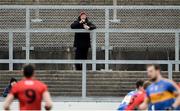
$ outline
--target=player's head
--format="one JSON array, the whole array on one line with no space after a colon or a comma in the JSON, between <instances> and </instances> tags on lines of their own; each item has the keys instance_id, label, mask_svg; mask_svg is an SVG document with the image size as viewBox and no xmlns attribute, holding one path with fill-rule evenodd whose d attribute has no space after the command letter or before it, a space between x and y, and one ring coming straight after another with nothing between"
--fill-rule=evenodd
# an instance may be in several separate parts
<instances>
[{"instance_id":1,"label":"player's head","mask_svg":"<svg viewBox=\"0 0 180 111\"><path fill-rule=\"evenodd\" d=\"M30 64L28 64L23 67L23 71L24 77L29 78L30 78L34 76L34 68L35 70L34 65Z\"/></svg>"},{"instance_id":2,"label":"player's head","mask_svg":"<svg viewBox=\"0 0 180 111\"><path fill-rule=\"evenodd\" d=\"M149 78L152 82L156 81L160 74L160 65L154 64L149 64L149 66L148 64L146 68L147 70L147 74Z\"/></svg>"},{"instance_id":3,"label":"player's head","mask_svg":"<svg viewBox=\"0 0 180 111\"><path fill-rule=\"evenodd\" d=\"M84 19L84 21L87 17L87 14L85 12L81 12L80 15L80 19Z\"/></svg>"},{"instance_id":4,"label":"player's head","mask_svg":"<svg viewBox=\"0 0 180 111\"><path fill-rule=\"evenodd\" d=\"M151 85L152 83L149 81L145 81L143 85L144 90L148 88L147 87Z\"/></svg>"},{"instance_id":5,"label":"player's head","mask_svg":"<svg viewBox=\"0 0 180 111\"><path fill-rule=\"evenodd\" d=\"M139 90L143 88L143 85L144 81L142 80L138 80L136 83L136 88Z\"/></svg>"}]
</instances>

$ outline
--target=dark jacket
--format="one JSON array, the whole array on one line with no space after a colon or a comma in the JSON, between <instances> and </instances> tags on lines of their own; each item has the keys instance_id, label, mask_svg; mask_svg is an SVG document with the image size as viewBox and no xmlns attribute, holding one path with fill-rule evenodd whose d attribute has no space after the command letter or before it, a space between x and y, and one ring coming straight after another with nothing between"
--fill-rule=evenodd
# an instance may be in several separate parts
<instances>
[{"instance_id":1,"label":"dark jacket","mask_svg":"<svg viewBox=\"0 0 180 111\"><path fill-rule=\"evenodd\" d=\"M11 89L11 85L10 84L4 89L3 93L3 97L7 97L7 96Z\"/></svg>"},{"instance_id":2,"label":"dark jacket","mask_svg":"<svg viewBox=\"0 0 180 111\"><path fill-rule=\"evenodd\" d=\"M91 46L90 43L90 33L77 33L79 32L75 33L74 43L74 47L79 48L89 48ZM80 17L78 17L78 19L71 24L71 28L74 29L84 29L83 24L84 23L79 23L80 21ZM90 30L96 29L96 26L90 22L89 22L87 18L86 17L85 24L89 26L90 27L89 31Z\"/></svg>"}]
</instances>

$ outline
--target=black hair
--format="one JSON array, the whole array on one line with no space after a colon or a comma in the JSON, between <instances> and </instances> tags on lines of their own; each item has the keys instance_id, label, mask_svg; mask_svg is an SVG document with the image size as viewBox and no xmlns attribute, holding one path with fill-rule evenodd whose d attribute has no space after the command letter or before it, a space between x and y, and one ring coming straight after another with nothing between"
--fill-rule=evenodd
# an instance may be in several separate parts
<instances>
[{"instance_id":1,"label":"black hair","mask_svg":"<svg viewBox=\"0 0 180 111\"><path fill-rule=\"evenodd\" d=\"M17 80L15 78L11 78L9 83L11 84L13 82L17 82Z\"/></svg>"},{"instance_id":2,"label":"black hair","mask_svg":"<svg viewBox=\"0 0 180 111\"><path fill-rule=\"evenodd\" d=\"M144 81L142 80L138 80L136 83L136 88L142 87L144 83Z\"/></svg>"},{"instance_id":3,"label":"black hair","mask_svg":"<svg viewBox=\"0 0 180 111\"><path fill-rule=\"evenodd\" d=\"M23 69L23 73L26 78L28 78L32 77L34 73L34 68L35 70L34 65L30 64L28 64L24 66Z\"/></svg>"}]
</instances>

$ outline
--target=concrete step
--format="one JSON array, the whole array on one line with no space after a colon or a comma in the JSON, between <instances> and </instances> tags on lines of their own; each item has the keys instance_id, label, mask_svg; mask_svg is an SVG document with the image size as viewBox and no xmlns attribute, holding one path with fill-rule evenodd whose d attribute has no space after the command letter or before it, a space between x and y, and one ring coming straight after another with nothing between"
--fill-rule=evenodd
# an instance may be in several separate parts
<instances>
[{"instance_id":1,"label":"concrete step","mask_svg":"<svg viewBox=\"0 0 180 111\"><path fill-rule=\"evenodd\" d=\"M135 89L135 83L136 81L141 79L143 80L147 80L147 75L145 71L87 71L87 95L90 96L123 96L128 92ZM37 78L47 84L50 91L52 95L61 96L81 96L82 80L82 72L80 71L59 71L61 70L55 71L56 70L48 71L44 71L46 70L42 71L36 71ZM0 93L1 93L11 77L16 77L19 81L22 77L22 75L20 71L0 71L0 82L1 80L0 89ZM173 72L173 77L175 81L180 81L180 73L178 72ZM167 72L162 72L165 77L167 77Z\"/></svg>"},{"instance_id":2,"label":"concrete step","mask_svg":"<svg viewBox=\"0 0 180 111\"><path fill-rule=\"evenodd\" d=\"M72 92L67 91L69 92L67 92L63 91L65 92L62 91L60 92L51 92L51 95L56 96L81 96L81 92L80 91L78 92L74 92L76 91Z\"/></svg>"},{"instance_id":3,"label":"concrete step","mask_svg":"<svg viewBox=\"0 0 180 111\"><path fill-rule=\"evenodd\" d=\"M90 77L102 77L100 76L107 77L121 77L121 76L125 77L128 76L126 77L132 76L132 77L134 76L136 77L141 76L139 77L143 76L146 76L146 72L144 71L138 71L140 72L136 71L87 71L87 76ZM82 72L80 71L62 71L64 70L60 71L36 71L36 76L70 76L68 77L77 76L81 76L82 74ZM20 71L8 71L0 70L0 75L4 76L8 75L15 76L22 76L22 75ZM180 76L180 73L178 72L174 72L173 75L178 76ZM167 72L162 72L162 75L167 75Z\"/></svg>"},{"instance_id":4,"label":"concrete step","mask_svg":"<svg viewBox=\"0 0 180 111\"><path fill-rule=\"evenodd\" d=\"M39 0L39 4L44 5L78 5L82 4L81 5L85 4L86 5L112 5L113 3L113 1L111 0L81 0L83 1L79 0ZM117 0L118 5L180 5L180 1L178 0ZM3 5L16 5L18 4L21 5L19 4L23 5L21 4L28 5L35 5L34 0L0 0L0 4Z\"/></svg>"}]
</instances>

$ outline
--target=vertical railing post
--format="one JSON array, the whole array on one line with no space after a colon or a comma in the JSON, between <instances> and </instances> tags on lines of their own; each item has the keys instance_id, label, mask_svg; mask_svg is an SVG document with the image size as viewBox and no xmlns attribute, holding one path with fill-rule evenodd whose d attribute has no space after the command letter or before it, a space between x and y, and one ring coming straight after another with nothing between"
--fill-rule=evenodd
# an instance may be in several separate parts
<instances>
[{"instance_id":1,"label":"vertical railing post","mask_svg":"<svg viewBox=\"0 0 180 111\"><path fill-rule=\"evenodd\" d=\"M86 98L86 90L87 92L86 88L87 82L86 77L87 79L86 72L87 74L86 67L86 63L84 61L82 64L82 98Z\"/></svg>"},{"instance_id":2,"label":"vertical railing post","mask_svg":"<svg viewBox=\"0 0 180 111\"><path fill-rule=\"evenodd\" d=\"M177 31L175 34L175 60L178 61L179 61L179 33ZM179 64L175 64L175 71L179 71Z\"/></svg>"},{"instance_id":3,"label":"vertical railing post","mask_svg":"<svg viewBox=\"0 0 180 111\"><path fill-rule=\"evenodd\" d=\"M109 9L106 8L105 11L105 31L106 29L105 36L105 61L108 61L109 59L109 30L108 32L109 26ZM109 65L107 62L105 65L105 70L109 70Z\"/></svg>"},{"instance_id":4,"label":"vertical railing post","mask_svg":"<svg viewBox=\"0 0 180 111\"><path fill-rule=\"evenodd\" d=\"M96 60L96 32L93 31L91 34L92 34L92 61L93 59L92 70L95 71L96 71L96 62L95 64Z\"/></svg>"},{"instance_id":5,"label":"vertical railing post","mask_svg":"<svg viewBox=\"0 0 180 111\"><path fill-rule=\"evenodd\" d=\"M29 33L30 25L30 9L28 8L26 8L26 60L29 60L30 56L30 31Z\"/></svg>"},{"instance_id":6,"label":"vertical railing post","mask_svg":"<svg viewBox=\"0 0 180 111\"><path fill-rule=\"evenodd\" d=\"M169 63L168 66L168 78L172 80L173 79L172 75L173 77L173 73L172 69L173 71L172 67L172 63Z\"/></svg>"},{"instance_id":7,"label":"vertical railing post","mask_svg":"<svg viewBox=\"0 0 180 111\"><path fill-rule=\"evenodd\" d=\"M9 41L9 70L12 71L13 71L13 32L9 32L9 39L8 37Z\"/></svg>"},{"instance_id":8,"label":"vertical railing post","mask_svg":"<svg viewBox=\"0 0 180 111\"><path fill-rule=\"evenodd\" d=\"M113 20L116 20L117 18L117 9L115 9L117 8L113 9ZM113 0L113 6L116 7L117 5L117 0Z\"/></svg>"}]
</instances>

